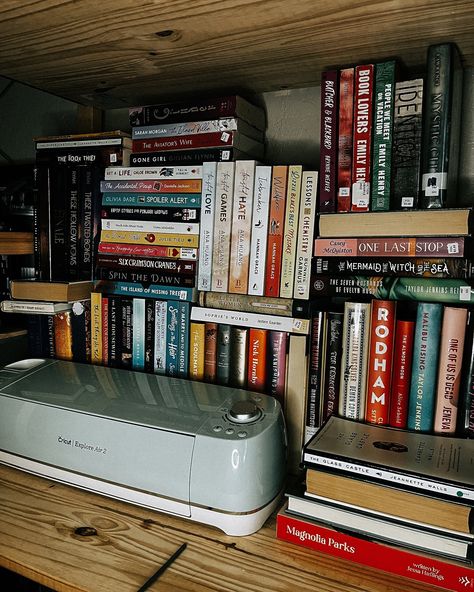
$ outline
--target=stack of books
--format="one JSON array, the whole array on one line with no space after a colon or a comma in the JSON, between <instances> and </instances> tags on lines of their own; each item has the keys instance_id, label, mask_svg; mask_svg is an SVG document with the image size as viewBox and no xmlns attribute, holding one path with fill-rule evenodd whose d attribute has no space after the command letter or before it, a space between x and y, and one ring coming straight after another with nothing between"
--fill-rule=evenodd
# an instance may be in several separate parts
<instances>
[{"instance_id":1,"label":"stack of books","mask_svg":"<svg viewBox=\"0 0 474 592\"><path fill-rule=\"evenodd\" d=\"M364 424L332 416L303 448L303 464L307 472L305 483L287 492L287 505L277 515L277 537L325 553L452 590L471 589L474 585L472 520L474 500L474 441L441 437Z\"/></svg>"},{"instance_id":2,"label":"stack of books","mask_svg":"<svg viewBox=\"0 0 474 592\"><path fill-rule=\"evenodd\" d=\"M230 161L253 158L261 159L264 155L265 129L266 121L263 109L236 95L188 101L129 108L129 117L132 128L133 150L130 162L132 166L154 166L166 164L201 164L206 161Z\"/></svg>"}]
</instances>

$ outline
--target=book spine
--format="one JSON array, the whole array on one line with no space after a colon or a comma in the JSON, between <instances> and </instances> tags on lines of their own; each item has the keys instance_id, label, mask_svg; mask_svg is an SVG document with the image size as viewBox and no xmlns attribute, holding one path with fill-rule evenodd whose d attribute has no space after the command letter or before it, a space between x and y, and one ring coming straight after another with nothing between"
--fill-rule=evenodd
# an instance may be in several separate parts
<instances>
[{"instance_id":1,"label":"book spine","mask_svg":"<svg viewBox=\"0 0 474 592\"><path fill-rule=\"evenodd\" d=\"M124 269L116 269L108 267L103 267L99 265L96 269L95 274L95 280L101 280L115 282L139 283L146 289L150 284L179 287L194 287L195 283L195 275L186 275L179 273L155 272L146 270Z\"/></svg>"},{"instance_id":2,"label":"book spine","mask_svg":"<svg viewBox=\"0 0 474 592\"><path fill-rule=\"evenodd\" d=\"M187 150L201 148L207 148L232 147L239 137L239 132L230 131L228 132L212 132L193 135L179 135L163 138L134 139L132 142L132 149L134 153L164 151Z\"/></svg>"},{"instance_id":3,"label":"book spine","mask_svg":"<svg viewBox=\"0 0 474 592\"><path fill-rule=\"evenodd\" d=\"M461 377L461 365L463 357L463 352L467 321L467 308L444 307L439 353L438 376L435 400L434 423L433 429L435 433L453 435L456 430L460 383Z\"/></svg>"},{"instance_id":4,"label":"book spine","mask_svg":"<svg viewBox=\"0 0 474 592\"><path fill-rule=\"evenodd\" d=\"M132 139L149 138L154 139L163 137L167 137L207 133L225 131L236 131L238 128L238 120L235 118L224 118L220 119L213 119L198 121L162 123L153 125L134 126L132 129Z\"/></svg>"},{"instance_id":5,"label":"book spine","mask_svg":"<svg viewBox=\"0 0 474 592\"><path fill-rule=\"evenodd\" d=\"M166 362L167 340L167 302L163 300L157 300L155 303L155 328L154 349L153 372L162 375L166 373Z\"/></svg>"},{"instance_id":6,"label":"book spine","mask_svg":"<svg viewBox=\"0 0 474 592\"><path fill-rule=\"evenodd\" d=\"M389 424L390 395L395 328L396 301L384 300L372 300L371 305L370 337L369 348L366 405L365 422L381 425Z\"/></svg>"},{"instance_id":7,"label":"book spine","mask_svg":"<svg viewBox=\"0 0 474 592\"><path fill-rule=\"evenodd\" d=\"M257 164L255 174L253 206L253 210L251 218L251 239L249 259L249 269L248 294L262 296L264 292L265 272L267 244L270 200L270 195L272 167Z\"/></svg>"},{"instance_id":8,"label":"book spine","mask_svg":"<svg viewBox=\"0 0 474 592\"><path fill-rule=\"evenodd\" d=\"M206 322L204 325L205 329L204 338L204 372L203 381L211 383L215 383L217 379L217 341L218 327L217 323Z\"/></svg>"},{"instance_id":9,"label":"book spine","mask_svg":"<svg viewBox=\"0 0 474 592\"><path fill-rule=\"evenodd\" d=\"M314 435L321 424L321 412L325 369L324 364L325 354L324 347L325 343L326 315L325 311L316 311L311 320L311 331L309 355L309 363L308 390L306 402L306 408L305 433L304 437L306 442Z\"/></svg>"},{"instance_id":10,"label":"book spine","mask_svg":"<svg viewBox=\"0 0 474 592\"><path fill-rule=\"evenodd\" d=\"M392 198L391 207L396 210L417 208L419 201L421 155L422 122L423 112L423 78L404 81L395 83L394 125L393 132L392 159Z\"/></svg>"},{"instance_id":11,"label":"book spine","mask_svg":"<svg viewBox=\"0 0 474 592\"><path fill-rule=\"evenodd\" d=\"M199 244L199 234L168 233L146 232L119 230L102 230L100 234L100 242L106 242L132 244L156 244L161 246L176 247L198 248Z\"/></svg>"},{"instance_id":12,"label":"book spine","mask_svg":"<svg viewBox=\"0 0 474 592\"><path fill-rule=\"evenodd\" d=\"M337 170L338 118L338 100L339 96L338 79L338 70L329 70L322 73L321 82L321 103L320 164L319 211L322 213L335 212L337 208Z\"/></svg>"},{"instance_id":13,"label":"book spine","mask_svg":"<svg viewBox=\"0 0 474 592\"><path fill-rule=\"evenodd\" d=\"M215 308L245 312L253 312L281 316L292 316L296 318L308 318L311 309L311 305L308 301L304 301L296 299L287 299L267 296L257 297L250 295L245 295L216 292L201 292L199 295L199 303L201 307Z\"/></svg>"},{"instance_id":14,"label":"book spine","mask_svg":"<svg viewBox=\"0 0 474 592\"><path fill-rule=\"evenodd\" d=\"M134 244L112 243L100 242L98 246L98 253L107 255L109 254L136 257L160 257L184 260L197 260L198 249L182 247L184 248L169 247L157 245L144 245Z\"/></svg>"},{"instance_id":15,"label":"book spine","mask_svg":"<svg viewBox=\"0 0 474 592\"><path fill-rule=\"evenodd\" d=\"M129 218L135 220L146 221L169 222L176 222L180 223L191 222L199 222L201 212L200 208L170 207L163 207L117 206L110 205L106 206L102 206L101 213L101 219L124 219Z\"/></svg>"},{"instance_id":16,"label":"book spine","mask_svg":"<svg viewBox=\"0 0 474 592\"><path fill-rule=\"evenodd\" d=\"M285 298L289 298L293 297L297 237L299 214L301 199L302 165L289 165L288 170L287 197L286 201L284 231L283 232L283 242L279 296Z\"/></svg>"},{"instance_id":17,"label":"book spine","mask_svg":"<svg viewBox=\"0 0 474 592\"><path fill-rule=\"evenodd\" d=\"M369 211L371 190L370 186L371 176L371 158L373 95L374 77L374 64L359 65L355 68L354 91L354 115L353 138L351 211Z\"/></svg>"},{"instance_id":18,"label":"book spine","mask_svg":"<svg viewBox=\"0 0 474 592\"><path fill-rule=\"evenodd\" d=\"M190 307L189 302L178 302L178 324L179 322L178 331L178 364L177 375L181 378L188 378L190 353L189 351L190 337L189 333L190 315Z\"/></svg>"},{"instance_id":19,"label":"book spine","mask_svg":"<svg viewBox=\"0 0 474 592\"><path fill-rule=\"evenodd\" d=\"M108 320L109 330L109 351L108 362L110 367L120 367L120 351L122 335L121 322L121 305L120 298L112 296L109 296L109 316Z\"/></svg>"},{"instance_id":20,"label":"book spine","mask_svg":"<svg viewBox=\"0 0 474 592\"><path fill-rule=\"evenodd\" d=\"M87 146L68 147L66 143L62 143L64 147L58 148L42 148L37 142L37 149L35 158L36 164L71 166L93 165L101 167L105 167L115 165L127 166L129 158L130 149L121 145L122 139L119 139L117 145ZM49 146L54 143L48 143Z\"/></svg>"},{"instance_id":21,"label":"book spine","mask_svg":"<svg viewBox=\"0 0 474 592\"><path fill-rule=\"evenodd\" d=\"M166 330L167 334L166 341L166 356L165 363L166 375L174 377L178 375L179 338L179 306L177 302L169 301L167 304L167 317Z\"/></svg>"},{"instance_id":22,"label":"book spine","mask_svg":"<svg viewBox=\"0 0 474 592\"><path fill-rule=\"evenodd\" d=\"M186 166L172 166L164 168L160 167L122 167L118 166L114 167L106 167L104 174L104 181L112 181L117 180L126 181L130 180L149 181L153 181L152 186L154 191L158 190L163 191L171 191L170 186L180 187L192 184L193 188L198 187L197 191L201 190L202 167L197 165L192 165ZM179 182L174 184L169 182L173 180L179 180ZM189 183L194 180L199 180L198 184ZM140 191L146 191L144 188Z\"/></svg>"},{"instance_id":23,"label":"book spine","mask_svg":"<svg viewBox=\"0 0 474 592\"><path fill-rule=\"evenodd\" d=\"M145 287L139 284L130 282L115 282L104 280L100 280L95 283L95 290L102 291L111 294L129 296L137 296L173 300L182 300L194 303L197 299L197 291L195 288L183 287L178 287L152 284Z\"/></svg>"},{"instance_id":24,"label":"book spine","mask_svg":"<svg viewBox=\"0 0 474 592\"><path fill-rule=\"evenodd\" d=\"M460 391L460 402L458 416L459 435L470 438L474 438L474 312L471 308L468 313L468 319L462 365L462 373Z\"/></svg>"},{"instance_id":25,"label":"book spine","mask_svg":"<svg viewBox=\"0 0 474 592\"><path fill-rule=\"evenodd\" d=\"M349 419L361 420L365 419L366 397L367 368L370 322L370 303L345 302L342 341L341 375L339 395L338 414Z\"/></svg>"},{"instance_id":26,"label":"book spine","mask_svg":"<svg viewBox=\"0 0 474 592\"><path fill-rule=\"evenodd\" d=\"M29 357L42 358L54 357L54 349L51 356L49 349L48 326L48 315L38 315L32 314L27 316L27 328L28 350ZM53 345L54 343L54 333L53 335Z\"/></svg>"},{"instance_id":27,"label":"book spine","mask_svg":"<svg viewBox=\"0 0 474 592\"><path fill-rule=\"evenodd\" d=\"M216 382L221 385L229 385L230 359L230 349L231 327L230 325L218 323L217 328L216 364Z\"/></svg>"},{"instance_id":28,"label":"book spine","mask_svg":"<svg viewBox=\"0 0 474 592\"><path fill-rule=\"evenodd\" d=\"M202 381L204 378L205 350L205 324L197 322L190 322L190 343L189 378L192 380Z\"/></svg>"},{"instance_id":29,"label":"book spine","mask_svg":"<svg viewBox=\"0 0 474 592\"><path fill-rule=\"evenodd\" d=\"M101 363L105 366L109 365L109 322L108 324L109 316L109 296L102 296L101 303L101 313L102 317L101 321L102 341L102 359Z\"/></svg>"},{"instance_id":30,"label":"book spine","mask_svg":"<svg viewBox=\"0 0 474 592\"><path fill-rule=\"evenodd\" d=\"M50 168L50 217L49 219L51 227L50 253L51 267L51 280L61 281L68 279L67 256L67 252L69 228L68 221L69 211L69 205L65 197L67 190L67 170L62 167Z\"/></svg>"},{"instance_id":31,"label":"book spine","mask_svg":"<svg viewBox=\"0 0 474 592\"><path fill-rule=\"evenodd\" d=\"M102 320L101 305L102 295L97 292L92 292L91 295L91 364L102 364Z\"/></svg>"},{"instance_id":32,"label":"book spine","mask_svg":"<svg viewBox=\"0 0 474 592\"><path fill-rule=\"evenodd\" d=\"M132 368L139 371L144 370L145 360L145 299L141 298L133 298L132 306L133 310L132 350Z\"/></svg>"},{"instance_id":33,"label":"book spine","mask_svg":"<svg viewBox=\"0 0 474 592\"><path fill-rule=\"evenodd\" d=\"M226 147L224 148L198 148L190 150L162 151L143 153L139 152L130 154L130 166L134 167L167 165L184 164L183 163L200 165L206 162L227 162L243 158L243 153L232 147Z\"/></svg>"},{"instance_id":34,"label":"book spine","mask_svg":"<svg viewBox=\"0 0 474 592\"><path fill-rule=\"evenodd\" d=\"M81 278L88 279L92 278L94 253L94 241L96 238L94 235L94 226L98 223L93 219L98 206L94 203L94 198L99 198L95 194L92 186L93 182L93 176L90 167L79 167L78 174L78 188L80 204L80 220L81 232L79 246L81 254L79 264L80 271L79 272Z\"/></svg>"},{"instance_id":35,"label":"book spine","mask_svg":"<svg viewBox=\"0 0 474 592\"><path fill-rule=\"evenodd\" d=\"M315 522L282 512L277 515L276 535L278 539L283 540L372 568L376 569L441 588L460 592L474 589L474 581L471 568L464 563L451 562L406 550L397 546L378 542L339 531Z\"/></svg>"},{"instance_id":36,"label":"book spine","mask_svg":"<svg viewBox=\"0 0 474 592\"><path fill-rule=\"evenodd\" d=\"M409 399L411 379L411 365L413 357L413 346L415 325L414 321L398 319L396 321L391 390L390 405L389 426L406 430L407 424Z\"/></svg>"},{"instance_id":37,"label":"book spine","mask_svg":"<svg viewBox=\"0 0 474 592\"><path fill-rule=\"evenodd\" d=\"M256 161L252 160L236 161L233 202L232 207L232 223L230 253L229 280L228 292L246 294L248 289L248 281L250 246L251 225Z\"/></svg>"},{"instance_id":38,"label":"book spine","mask_svg":"<svg viewBox=\"0 0 474 592\"><path fill-rule=\"evenodd\" d=\"M116 255L105 255L99 254L96 260L97 266L103 268L109 268L121 270L159 271L170 274L179 274L185 276L194 275L196 270L196 262L178 259L172 259L160 257L155 258L130 256L126 255L122 256Z\"/></svg>"},{"instance_id":39,"label":"book spine","mask_svg":"<svg viewBox=\"0 0 474 592\"><path fill-rule=\"evenodd\" d=\"M433 429L435 395L441 325L443 312L443 305L439 303L429 303L419 302L417 309L417 313L414 339L412 368L409 401L409 407L407 425L408 429L429 432Z\"/></svg>"},{"instance_id":40,"label":"book spine","mask_svg":"<svg viewBox=\"0 0 474 592\"><path fill-rule=\"evenodd\" d=\"M203 183L201 213L200 231L199 248L200 252L197 284L198 290L209 291L211 288L212 261L214 246L214 218L216 203L216 185L217 163L213 162L205 162L203 165Z\"/></svg>"},{"instance_id":41,"label":"book spine","mask_svg":"<svg viewBox=\"0 0 474 592\"><path fill-rule=\"evenodd\" d=\"M337 212L347 212L351 210L352 162L353 136L353 117L354 95L354 67L346 68L340 70L339 79L339 103L338 136L337 185Z\"/></svg>"},{"instance_id":42,"label":"book spine","mask_svg":"<svg viewBox=\"0 0 474 592\"><path fill-rule=\"evenodd\" d=\"M455 181L458 169L458 152L462 91L462 72L459 55L456 46L451 43L431 45L428 50L426 85L423 108L425 117L422 135L421 177L421 196L420 205L422 209L447 207L455 196L456 186Z\"/></svg>"},{"instance_id":43,"label":"book spine","mask_svg":"<svg viewBox=\"0 0 474 592\"><path fill-rule=\"evenodd\" d=\"M317 201L317 185L318 173L315 171L304 171L302 177L301 200L297 236L297 242L295 260L294 282L293 297L299 299L309 299L310 276L311 272L312 249L314 237Z\"/></svg>"},{"instance_id":44,"label":"book spine","mask_svg":"<svg viewBox=\"0 0 474 592\"><path fill-rule=\"evenodd\" d=\"M244 328L235 326L231 326L230 331L230 348L229 371L229 386L236 388L247 388L248 357L249 337L249 328Z\"/></svg>"},{"instance_id":45,"label":"book spine","mask_svg":"<svg viewBox=\"0 0 474 592\"><path fill-rule=\"evenodd\" d=\"M214 250L212 262L211 279L211 287L213 291L226 293L228 289L230 254L230 243L232 216L232 209L235 175L235 162L230 162L226 163L218 163L216 175L216 200L214 222Z\"/></svg>"},{"instance_id":46,"label":"book spine","mask_svg":"<svg viewBox=\"0 0 474 592\"><path fill-rule=\"evenodd\" d=\"M371 194L370 207L371 211L388 211L390 207L391 187L392 155L393 122L394 112L394 94L396 63L393 59L389 61L377 63L375 67L374 100L373 129Z\"/></svg>"},{"instance_id":47,"label":"book spine","mask_svg":"<svg viewBox=\"0 0 474 592\"><path fill-rule=\"evenodd\" d=\"M473 263L469 258L419 257L414 258L406 257L388 257L366 257L362 259L354 257L316 257L313 261L313 267L317 274L326 275L389 275L400 277L451 278L458 279L468 279L473 277Z\"/></svg>"},{"instance_id":48,"label":"book spine","mask_svg":"<svg viewBox=\"0 0 474 592\"><path fill-rule=\"evenodd\" d=\"M251 328L249 330L248 341L247 388L252 391L265 392L267 368L267 330Z\"/></svg>"},{"instance_id":49,"label":"book spine","mask_svg":"<svg viewBox=\"0 0 474 592\"><path fill-rule=\"evenodd\" d=\"M154 203L161 205L171 205L167 202L172 200L174 196L177 201L177 205L182 205L185 198L189 199L189 205L200 206L195 200L199 198L202 187L202 179L187 178L173 179L157 179L153 178L147 179L142 179L138 173L137 178L133 178L126 180L120 180L116 179L108 180L102 180L100 183L100 192L105 194L104 199L109 198L108 194L112 194L118 200L118 194L122 193L124 202L126 203L133 198L135 194L140 194L136 197L139 205L145 204L150 205ZM148 169L138 168L132 169L136 171L155 171L158 167L151 167ZM201 172L202 177L202 167L197 167Z\"/></svg>"},{"instance_id":50,"label":"book spine","mask_svg":"<svg viewBox=\"0 0 474 592\"><path fill-rule=\"evenodd\" d=\"M120 351L120 367L127 369L132 369L133 343L133 298L121 298L121 326L122 324Z\"/></svg>"},{"instance_id":51,"label":"book spine","mask_svg":"<svg viewBox=\"0 0 474 592\"><path fill-rule=\"evenodd\" d=\"M273 167L272 172L272 181L270 202L269 225L267 243L266 269L265 286L264 294L268 297L279 297L281 263L283 244L283 235L285 216L286 196L288 176L288 166L284 165L278 165Z\"/></svg>"},{"instance_id":52,"label":"book spine","mask_svg":"<svg viewBox=\"0 0 474 592\"><path fill-rule=\"evenodd\" d=\"M183 209L187 212L201 207L201 193L144 193L110 192L108 193L103 193L101 201L103 208L129 208L127 215L131 213L139 212L143 209L148 212L155 208L160 212L160 210L167 209L173 218L180 215L177 210Z\"/></svg>"},{"instance_id":53,"label":"book spine","mask_svg":"<svg viewBox=\"0 0 474 592\"><path fill-rule=\"evenodd\" d=\"M266 392L277 399L283 408L284 402L286 375L286 362L288 335L287 332L268 330L267 349L268 353L267 372L267 388Z\"/></svg>"},{"instance_id":54,"label":"book spine","mask_svg":"<svg viewBox=\"0 0 474 592\"><path fill-rule=\"evenodd\" d=\"M78 178L79 172L77 167L68 167L66 171L66 182L68 201L68 221L67 244L67 277L71 280L76 280L79 276L79 259L78 254L82 236L82 224L80 223L79 204L79 187Z\"/></svg>"},{"instance_id":55,"label":"book spine","mask_svg":"<svg viewBox=\"0 0 474 592\"><path fill-rule=\"evenodd\" d=\"M73 357L72 348L71 311L64 311L54 315L54 319L53 323L54 329L54 340L55 358L63 360L72 361Z\"/></svg>"},{"instance_id":56,"label":"book spine","mask_svg":"<svg viewBox=\"0 0 474 592\"><path fill-rule=\"evenodd\" d=\"M380 299L414 300L419 301L470 304L474 303L474 292L471 280L433 278L433 279L402 277L382 276L324 276L315 274L312 278L311 297L356 296L370 296Z\"/></svg>"},{"instance_id":57,"label":"book spine","mask_svg":"<svg viewBox=\"0 0 474 592\"><path fill-rule=\"evenodd\" d=\"M133 232L174 234L182 234L199 235L200 227L198 223L170 221L146 221L134 219L111 219L101 218L101 228L104 230Z\"/></svg>"},{"instance_id":58,"label":"book spine","mask_svg":"<svg viewBox=\"0 0 474 592\"><path fill-rule=\"evenodd\" d=\"M339 391L342 357L342 338L344 314L341 312L328 311L327 315L325 333L325 358L324 362L325 370L324 374L323 397L321 415L321 422L325 421L330 415L337 413L339 398Z\"/></svg>"}]
</instances>

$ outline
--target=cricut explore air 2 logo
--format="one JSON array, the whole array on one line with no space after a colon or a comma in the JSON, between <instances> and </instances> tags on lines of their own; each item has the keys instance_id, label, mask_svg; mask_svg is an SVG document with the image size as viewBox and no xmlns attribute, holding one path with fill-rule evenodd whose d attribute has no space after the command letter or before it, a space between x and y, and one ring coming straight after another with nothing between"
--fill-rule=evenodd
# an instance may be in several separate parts
<instances>
[{"instance_id":1,"label":"cricut explore air 2 logo","mask_svg":"<svg viewBox=\"0 0 474 592\"><path fill-rule=\"evenodd\" d=\"M73 438L61 435L58 435L57 440L58 444L70 447L81 452L90 452L98 454L107 454L107 448L96 444L88 443L77 440Z\"/></svg>"}]
</instances>

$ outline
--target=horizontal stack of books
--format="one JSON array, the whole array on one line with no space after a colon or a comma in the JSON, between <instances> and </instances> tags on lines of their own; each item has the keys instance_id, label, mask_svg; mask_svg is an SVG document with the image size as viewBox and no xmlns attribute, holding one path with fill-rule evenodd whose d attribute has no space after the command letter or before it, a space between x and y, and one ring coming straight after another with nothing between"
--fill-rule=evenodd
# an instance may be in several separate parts
<instances>
[{"instance_id":1,"label":"horizontal stack of books","mask_svg":"<svg viewBox=\"0 0 474 592\"><path fill-rule=\"evenodd\" d=\"M472 565L474 555L472 525L474 498L474 441L429 435L364 424L332 416L304 447L303 460L306 476L305 483L287 491L287 503L277 516L277 537L325 553L451 590L471 589L474 584Z\"/></svg>"}]
</instances>

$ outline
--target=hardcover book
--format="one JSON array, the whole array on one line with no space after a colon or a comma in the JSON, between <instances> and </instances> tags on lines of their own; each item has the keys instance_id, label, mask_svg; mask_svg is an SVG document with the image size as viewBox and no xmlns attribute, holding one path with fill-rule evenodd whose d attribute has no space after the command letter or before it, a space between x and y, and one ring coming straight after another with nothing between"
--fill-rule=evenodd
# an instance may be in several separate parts
<instances>
[{"instance_id":1,"label":"hardcover book","mask_svg":"<svg viewBox=\"0 0 474 592\"><path fill-rule=\"evenodd\" d=\"M287 191L283 237L280 285L279 296L285 298L292 298L295 278L295 265L297 242L297 236L299 215L301 199L302 165L290 165L288 168L288 174Z\"/></svg>"},{"instance_id":2,"label":"hardcover book","mask_svg":"<svg viewBox=\"0 0 474 592\"><path fill-rule=\"evenodd\" d=\"M354 94L354 68L350 67L341 69L339 75L339 112L338 127L337 192L337 212L348 212L351 208L352 165L353 133L353 116Z\"/></svg>"},{"instance_id":3,"label":"hardcover book","mask_svg":"<svg viewBox=\"0 0 474 592\"><path fill-rule=\"evenodd\" d=\"M250 156L235 148L231 147L225 147L221 148L198 148L187 150L166 151L146 152L148 153L139 152L130 154L130 166L135 166L139 167L144 166L175 165L181 164L200 165L206 162L225 162L239 160L248 158Z\"/></svg>"},{"instance_id":4,"label":"hardcover book","mask_svg":"<svg viewBox=\"0 0 474 592\"><path fill-rule=\"evenodd\" d=\"M286 194L288 178L288 166L284 165L273 166L270 206L268 238L266 264L267 269L265 281L265 289L264 293L266 297L278 297L280 288L281 263L283 244L283 235L285 215Z\"/></svg>"},{"instance_id":5,"label":"hardcover book","mask_svg":"<svg viewBox=\"0 0 474 592\"><path fill-rule=\"evenodd\" d=\"M268 355L267 366L267 394L275 397L283 407L284 403L286 376L286 364L288 336L287 332L270 330L268 333L267 346Z\"/></svg>"},{"instance_id":6,"label":"hardcover book","mask_svg":"<svg viewBox=\"0 0 474 592\"><path fill-rule=\"evenodd\" d=\"M407 425L409 399L411 379L411 363L412 363L415 322L411 320L397 319L395 327L395 337L391 386L389 425L396 428L406 429Z\"/></svg>"},{"instance_id":7,"label":"hardcover book","mask_svg":"<svg viewBox=\"0 0 474 592\"><path fill-rule=\"evenodd\" d=\"M178 136L196 135L210 133L237 131L247 136L262 142L264 138L263 130L259 130L243 120L236 117L223 118L184 122L160 123L151 125L135 126L132 129L132 139L149 138L160 138Z\"/></svg>"},{"instance_id":8,"label":"hardcover book","mask_svg":"<svg viewBox=\"0 0 474 592\"><path fill-rule=\"evenodd\" d=\"M460 402L458 414L458 423L460 434L473 438L474 436L474 310L469 310L468 315L468 319L462 365L462 372L460 390Z\"/></svg>"},{"instance_id":9,"label":"hardcover book","mask_svg":"<svg viewBox=\"0 0 474 592\"><path fill-rule=\"evenodd\" d=\"M216 364L216 383L222 385L229 385L230 367L230 348L231 326L223 323L217 323Z\"/></svg>"},{"instance_id":10,"label":"hardcover book","mask_svg":"<svg viewBox=\"0 0 474 592\"><path fill-rule=\"evenodd\" d=\"M218 163L216 177L216 200L214 218L214 249L212 261L211 280L211 289L216 292L221 292L226 293L228 290L230 255L230 242L232 218L232 209L234 188L235 170L235 162L229 162L227 163Z\"/></svg>"},{"instance_id":11,"label":"hardcover book","mask_svg":"<svg viewBox=\"0 0 474 592\"><path fill-rule=\"evenodd\" d=\"M309 367L307 399L305 411L306 415L304 441L308 441L315 433L322 423L321 419L322 404L324 395L325 361L326 354L325 349L326 342L327 318L326 311L314 311L311 321L311 330L308 365Z\"/></svg>"},{"instance_id":12,"label":"hardcover book","mask_svg":"<svg viewBox=\"0 0 474 592\"><path fill-rule=\"evenodd\" d=\"M339 95L338 80L338 70L329 70L323 72L321 78L321 102L320 163L319 212L335 212L337 205L337 179L338 109L338 99Z\"/></svg>"},{"instance_id":13,"label":"hardcover book","mask_svg":"<svg viewBox=\"0 0 474 592\"><path fill-rule=\"evenodd\" d=\"M342 348L342 337L344 313L335 311L327 311L325 343L325 359L324 363L325 367L323 393L324 393L321 414L321 422L326 421L327 418L338 410L339 390L342 356L341 352Z\"/></svg>"},{"instance_id":14,"label":"hardcover book","mask_svg":"<svg viewBox=\"0 0 474 592\"><path fill-rule=\"evenodd\" d=\"M248 357L247 388L252 391L265 392L267 369L267 330L263 329L250 328L248 336Z\"/></svg>"},{"instance_id":15,"label":"hardcover book","mask_svg":"<svg viewBox=\"0 0 474 592\"><path fill-rule=\"evenodd\" d=\"M301 200L298 227L295 262L293 298L301 299L309 299L309 293L311 270L312 248L315 230L316 211L317 205L317 185L318 173L315 171L304 171L302 177Z\"/></svg>"},{"instance_id":16,"label":"hardcover book","mask_svg":"<svg viewBox=\"0 0 474 592\"><path fill-rule=\"evenodd\" d=\"M204 374L203 378L205 382L216 383L217 374L216 376L217 368L217 339L218 327L217 323L209 323L207 322L203 324L205 328L204 341L204 347L205 351L204 358Z\"/></svg>"},{"instance_id":17,"label":"hardcover book","mask_svg":"<svg viewBox=\"0 0 474 592\"><path fill-rule=\"evenodd\" d=\"M201 381L204 379L205 349L205 323L190 322L190 343L189 348L190 352L189 363L189 379Z\"/></svg>"},{"instance_id":18,"label":"hardcover book","mask_svg":"<svg viewBox=\"0 0 474 592\"><path fill-rule=\"evenodd\" d=\"M90 298L90 295L93 288L93 281L62 282L58 281L54 282L45 282L37 280L11 280L10 285L10 292L13 299L57 302L71 302Z\"/></svg>"},{"instance_id":19,"label":"hardcover book","mask_svg":"<svg viewBox=\"0 0 474 592\"><path fill-rule=\"evenodd\" d=\"M233 294L217 292L199 292L199 305L203 307L226 309L235 311L260 313L280 316L300 318L305 319L309 317L311 309L311 302L304 300L279 298L279 297L256 296L240 294Z\"/></svg>"},{"instance_id":20,"label":"hardcover book","mask_svg":"<svg viewBox=\"0 0 474 592\"><path fill-rule=\"evenodd\" d=\"M229 365L229 386L236 388L247 388L248 361L249 333L249 328L245 328L236 326L230 326L230 342Z\"/></svg>"},{"instance_id":21,"label":"hardcover book","mask_svg":"<svg viewBox=\"0 0 474 592\"><path fill-rule=\"evenodd\" d=\"M272 166L257 165L255 175L253 210L251 218L251 239L249 259L249 269L248 294L263 296L265 280L268 229L269 219L270 195L272 171Z\"/></svg>"}]
</instances>

